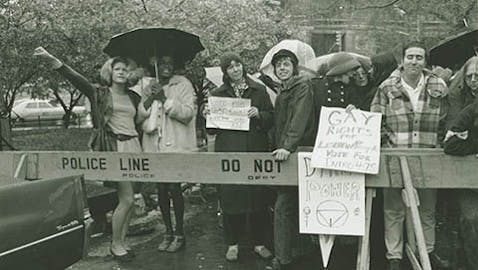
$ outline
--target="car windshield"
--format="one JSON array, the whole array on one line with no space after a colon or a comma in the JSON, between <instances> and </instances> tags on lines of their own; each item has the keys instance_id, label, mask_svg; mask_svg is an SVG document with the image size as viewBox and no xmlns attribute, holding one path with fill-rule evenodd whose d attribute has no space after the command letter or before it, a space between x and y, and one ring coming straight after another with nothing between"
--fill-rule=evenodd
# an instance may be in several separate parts
<instances>
[{"instance_id":1,"label":"car windshield","mask_svg":"<svg viewBox=\"0 0 478 270\"><path fill-rule=\"evenodd\" d=\"M24 99L20 99L22 100L18 100L14 101L13 107L14 107L28 100Z\"/></svg>"}]
</instances>

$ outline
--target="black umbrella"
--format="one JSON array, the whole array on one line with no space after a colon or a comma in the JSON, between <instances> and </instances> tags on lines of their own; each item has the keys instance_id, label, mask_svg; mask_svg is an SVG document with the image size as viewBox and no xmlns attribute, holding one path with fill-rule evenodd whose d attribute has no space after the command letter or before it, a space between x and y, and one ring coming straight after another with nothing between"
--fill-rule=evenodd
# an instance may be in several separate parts
<instances>
[{"instance_id":1,"label":"black umbrella","mask_svg":"<svg viewBox=\"0 0 478 270\"><path fill-rule=\"evenodd\" d=\"M106 53L110 56L120 56L129 57L140 63L149 63L148 59L153 56L169 55L173 56L176 62L181 65L188 61L192 60L198 52L205 50L199 39L196 35L172 28L139 28L113 36L103 50ZM155 68L157 73L157 63L155 63Z\"/></svg>"},{"instance_id":2,"label":"black umbrella","mask_svg":"<svg viewBox=\"0 0 478 270\"><path fill-rule=\"evenodd\" d=\"M439 66L452 68L463 65L466 60L475 55L477 55L478 41L478 27L474 27L460 33L447 38L443 40L433 47L430 51L430 64Z\"/></svg>"}]
</instances>

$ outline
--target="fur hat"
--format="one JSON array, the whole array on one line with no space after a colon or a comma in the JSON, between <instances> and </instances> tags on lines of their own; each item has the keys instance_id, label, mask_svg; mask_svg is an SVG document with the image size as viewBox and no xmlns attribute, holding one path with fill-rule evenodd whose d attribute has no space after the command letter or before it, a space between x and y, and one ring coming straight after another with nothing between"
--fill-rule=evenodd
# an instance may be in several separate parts
<instances>
[{"instance_id":1,"label":"fur hat","mask_svg":"<svg viewBox=\"0 0 478 270\"><path fill-rule=\"evenodd\" d=\"M329 70L326 74L326 76L333 76L340 75L352 70L356 69L362 65L356 60L356 58L349 54L345 52L338 52L328 59L327 64Z\"/></svg>"}]
</instances>

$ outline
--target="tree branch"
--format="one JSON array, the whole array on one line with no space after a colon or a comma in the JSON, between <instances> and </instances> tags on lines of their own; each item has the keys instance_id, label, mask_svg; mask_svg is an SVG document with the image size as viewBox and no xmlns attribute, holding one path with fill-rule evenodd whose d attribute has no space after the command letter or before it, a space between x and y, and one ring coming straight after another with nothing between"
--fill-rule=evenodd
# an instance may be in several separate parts
<instances>
[{"instance_id":1,"label":"tree branch","mask_svg":"<svg viewBox=\"0 0 478 270\"><path fill-rule=\"evenodd\" d=\"M149 12L146 6L146 4L144 0L141 0L142 5L145 12L148 13Z\"/></svg>"},{"instance_id":2,"label":"tree branch","mask_svg":"<svg viewBox=\"0 0 478 270\"><path fill-rule=\"evenodd\" d=\"M53 87L51 86L49 87L53 90L53 94L59 102L65 112L66 112L68 108L67 107L66 105L60 96L58 92L58 88L57 87Z\"/></svg>"},{"instance_id":3,"label":"tree branch","mask_svg":"<svg viewBox=\"0 0 478 270\"><path fill-rule=\"evenodd\" d=\"M175 10L175 9L180 7L185 1L186 3L186 0L183 0L179 2L179 3L172 7L167 10L167 12L169 12Z\"/></svg>"}]
</instances>

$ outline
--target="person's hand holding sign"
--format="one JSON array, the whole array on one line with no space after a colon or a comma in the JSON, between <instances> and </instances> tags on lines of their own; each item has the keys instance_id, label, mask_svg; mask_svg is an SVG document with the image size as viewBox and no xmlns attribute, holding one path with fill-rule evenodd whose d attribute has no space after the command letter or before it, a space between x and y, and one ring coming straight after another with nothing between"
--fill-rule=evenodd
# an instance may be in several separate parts
<instances>
[{"instance_id":1,"label":"person's hand holding sign","mask_svg":"<svg viewBox=\"0 0 478 270\"><path fill-rule=\"evenodd\" d=\"M349 103L345 109L347 113L351 113L352 111L353 110L358 109L354 106L356 105L350 104Z\"/></svg>"},{"instance_id":2,"label":"person's hand holding sign","mask_svg":"<svg viewBox=\"0 0 478 270\"><path fill-rule=\"evenodd\" d=\"M210 111L208 103L205 103L203 106L202 113L202 115L205 119L210 113Z\"/></svg>"},{"instance_id":3,"label":"person's hand holding sign","mask_svg":"<svg viewBox=\"0 0 478 270\"><path fill-rule=\"evenodd\" d=\"M257 107L251 106L249 110L248 111L248 117L251 118L259 118L259 111Z\"/></svg>"}]
</instances>

